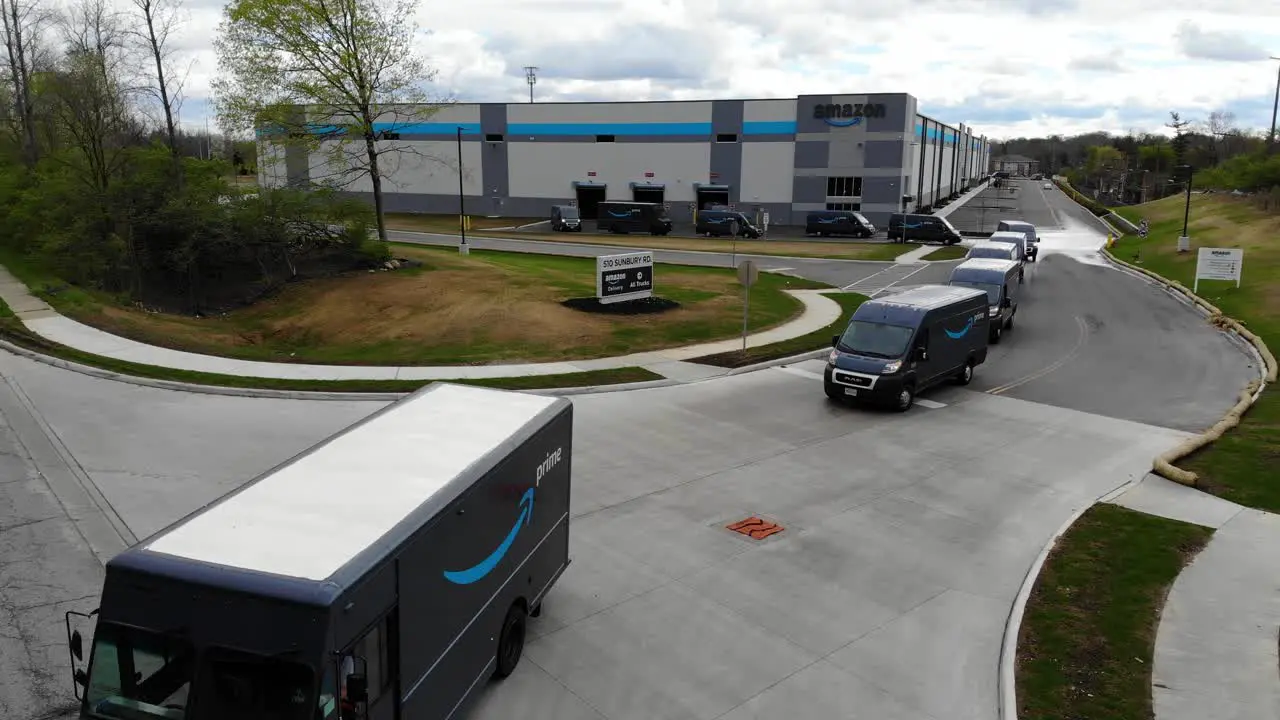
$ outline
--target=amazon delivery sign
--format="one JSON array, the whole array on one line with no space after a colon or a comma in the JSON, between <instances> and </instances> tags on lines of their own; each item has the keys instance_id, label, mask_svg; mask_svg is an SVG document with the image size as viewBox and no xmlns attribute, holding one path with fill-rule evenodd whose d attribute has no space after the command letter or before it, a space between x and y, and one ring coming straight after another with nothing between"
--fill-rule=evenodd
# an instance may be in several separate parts
<instances>
[{"instance_id":1,"label":"amazon delivery sign","mask_svg":"<svg viewBox=\"0 0 1280 720\"><path fill-rule=\"evenodd\" d=\"M1240 287L1243 261L1243 249L1201 248L1198 251L1196 270L1193 286L1193 292L1198 292L1198 284L1201 279L1233 281Z\"/></svg>"},{"instance_id":2,"label":"amazon delivery sign","mask_svg":"<svg viewBox=\"0 0 1280 720\"><path fill-rule=\"evenodd\" d=\"M653 289L653 251L648 251L612 255L598 256L596 272L597 288L597 297L602 305L651 297Z\"/></svg>"}]
</instances>

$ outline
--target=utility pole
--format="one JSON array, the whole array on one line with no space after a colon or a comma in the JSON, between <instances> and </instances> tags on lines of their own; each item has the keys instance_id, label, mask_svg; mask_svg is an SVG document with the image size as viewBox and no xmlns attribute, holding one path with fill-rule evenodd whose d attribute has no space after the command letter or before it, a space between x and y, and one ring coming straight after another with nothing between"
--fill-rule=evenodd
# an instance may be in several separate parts
<instances>
[{"instance_id":1,"label":"utility pole","mask_svg":"<svg viewBox=\"0 0 1280 720\"><path fill-rule=\"evenodd\" d=\"M537 80L536 73L539 67L533 66L523 66L526 74L526 81L529 87L529 102L534 103L534 86Z\"/></svg>"},{"instance_id":2,"label":"utility pole","mask_svg":"<svg viewBox=\"0 0 1280 720\"><path fill-rule=\"evenodd\" d=\"M1268 154L1274 152L1276 141L1277 117L1277 110L1280 109L1280 68L1278 66L1275 99L1273 103L1273 115L1271 125L1270 133L1268 137ZM1271 56L1269 60L1280 61L1280 57L1275 56Z\"/></svg>"}]
</instances>

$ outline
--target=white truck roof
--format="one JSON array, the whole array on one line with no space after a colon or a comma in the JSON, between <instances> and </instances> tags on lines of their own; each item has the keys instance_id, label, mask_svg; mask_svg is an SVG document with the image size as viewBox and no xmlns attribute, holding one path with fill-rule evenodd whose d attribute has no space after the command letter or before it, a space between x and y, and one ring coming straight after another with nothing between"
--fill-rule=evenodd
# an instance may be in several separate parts
<instances>
[{"instance_id":1,"label":"white truck roof","mask_svg":"<svg viewBox=\"0 0 1280 720\"><path fill-rule=\"evenodd\" d=\"M470 466L492 451L560 399L551 397L443 383L408 399L339 435L150 540L145 550L226 566L312 580L324 580L380 538Z\"/></svg>"}]
</instances>

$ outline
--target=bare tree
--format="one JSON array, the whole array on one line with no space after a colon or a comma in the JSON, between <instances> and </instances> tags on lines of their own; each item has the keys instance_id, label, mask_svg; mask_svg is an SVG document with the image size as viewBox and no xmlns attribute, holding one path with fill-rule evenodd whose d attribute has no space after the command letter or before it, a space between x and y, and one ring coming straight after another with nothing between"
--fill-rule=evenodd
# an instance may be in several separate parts
<instances>
[{"instance_id":1,"label":"bare tree","mask_svg":"<svg viewBox=\"0 0 1280 720\"><path fill-rule=\"evenodd\" d=\"M22 139L23 157L29 166L34 166L40 156L40 148L36 137L35 96L32 87L33 76L47 63L47 51L42 42L42 32L51 16L38 0L0 0L0 26L3 30L6 49L6 80L10 88L14 113L15 134Z\"/></svg>"},{"instance_id":2,"label":"bare tree","mask_svg":"<svg viewBox=\"0 0 1280 720\"><path fill-rule=\"evenodd\" d=\"M436 75L415 52L415 29L412 20L417 0L234 0L227 5L216 45L222 77L215 81L220 120L228 131L248 130L265 125L277 131L273 151L283 144L301 145L306 153L324 151L331 155L326 170L332 177L331 185L343 188L366 176L370 180L380 239L387 240L382 184L395 169L388 164L406 154L422 155L415 145L399 141L400 129L434 115L441 103L428 102L423 86ZM448 165L437 157L426 160Z\"/></svg>"},{"instance_id":3,"label":"bare tree","mask_svg":"<svg viewBox=\"0 0 1280 720\"><path fill-rule=\"evenodd\" d=\"M175 79L172 65L174 50L170 37L182 21L182 9L181 0L130 0L143 18L143 27L133 32L138 36L154 67L153 85L149 89L159 102L163 111L167 144L176 160L179 156L178 129L175 117L180 110L183 98L182 91L185 78Z\"/></svg>"}]
</instances>

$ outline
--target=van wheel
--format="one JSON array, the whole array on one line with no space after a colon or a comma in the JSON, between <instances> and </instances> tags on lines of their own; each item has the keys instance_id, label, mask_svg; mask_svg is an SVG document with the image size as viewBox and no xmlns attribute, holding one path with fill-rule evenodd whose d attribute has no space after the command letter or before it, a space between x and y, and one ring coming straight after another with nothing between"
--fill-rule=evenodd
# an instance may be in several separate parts
<instances>
[{"instance_id":1,"label":"van wheel","mask_svg":"<svg viewBox=\"0 0 1280 720\"><path fill-rule=\"evenodd\" d=\"M915 390L911 385L904 385L898 395L895 408L898 412L905 412L910 409L914 402Z\"/></svg>"},{"instance_id":2,"label":"van wheel","mask_svg":"<svg viewBox=\"0 0 1280 720\"><path fill-rule=\"evenodd\" d=\"M956 380L956 384L963 386L969 385L972 381L973 377L974 367L972 360L966 362L964 366L957 375Z\"/></svg>"},{"instance_id":3,"label":"van wheel","mask_svg":"<svg viewBox=\"0 0 1280 720\"><path fill-rule=\"evenodd\" d=\"M1002 325L997 325L992 331L990 340L991 344L997 344L1001 341L1002 335Z\"/></svg>"},{"instance_id":4,"label":"van wheel","mask_svg":"<svg viewBox=\"0 0 1280 720\"><path fill-rule=\"evenodd\" d=\"M527 614L522 603L516 602L510 608L503 623L498 645L494 678L507 678L515 669L522 655L526 633L527 619Z\"/></svg>"},{"instance_id":5,"label":"van wheel","mask_svg":"<svg viewBox=\"0 0 1280 720\"><path fill-rule=\"evenodd\" d=\"M1010 316L1009 320L1005 324L1005 329L1010 330L1014 329L1014 323L1016 316L1016 312Z\"/></svg>"}]
</instances>

